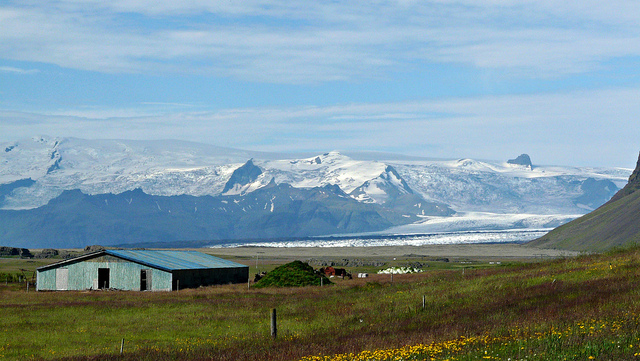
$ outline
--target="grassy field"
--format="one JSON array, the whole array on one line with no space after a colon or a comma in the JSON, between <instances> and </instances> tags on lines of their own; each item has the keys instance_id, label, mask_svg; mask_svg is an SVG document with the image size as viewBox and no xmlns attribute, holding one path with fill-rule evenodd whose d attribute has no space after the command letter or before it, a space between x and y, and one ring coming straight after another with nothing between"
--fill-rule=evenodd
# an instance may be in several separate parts
<instances>
[{"instance_id":1,"label":"grassy field","mask_svg":"<svg viewBox=\"0 0 640 361\"><path fill-rule=\"evenodd\" d=\"M247 289L247 285L228 285L166 293L104 291L27 293L22 285L0 283L0 359L51 359L84 360L89 359L146 360L450 360L496 359L501 360L628 360L640 357L640 250L636 248L601 255L591 255L528 263L504 263L498 266L478 264L476 268L427 269L424 273L403 275L373 275L368 279L338 280L333 286L277 289ZM277 308L278 338L271 338L269 318L271 308ZM124 338L124 355L119 355Z\"/></svg>"},{"instance_id":2,"label":"grassy field","mask_svg":"<svg viewBox=\"0 0 640 361\"><path fill-rule=\"evenodd\" d=\"M55 261L60 261L60 259L53 260L49 259L22 259L18 257L7 257L1 258L0 256L0 283L5 283L5 281L18 281L20 278L25 279L33 279L35 276L35 272L36 268L49 264Z\"/></svg>"}]
</instances>

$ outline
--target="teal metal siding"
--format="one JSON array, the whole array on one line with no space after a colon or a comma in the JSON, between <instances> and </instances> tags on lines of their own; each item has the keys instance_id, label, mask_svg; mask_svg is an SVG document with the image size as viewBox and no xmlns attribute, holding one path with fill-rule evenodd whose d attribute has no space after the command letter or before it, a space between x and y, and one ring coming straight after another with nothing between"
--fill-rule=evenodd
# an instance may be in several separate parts
<instances>
[{"instance_id":1,"label":"teal metal siding","mask_svg":"<svg viewBox=\"0 0 640 361\"><path fill-rule=\"evenodd\" d=\"M68 269L68 290L84 290L101 288L103 285L98 285L98 268L109 268L109 288L124 290L140 290L140 278L141 270L147 270L151 276L151 286L153 291L170 291L172 286L172 276L171 272L151 268L147 266L124 260L108 255L98 257L64 265L64 268ZM56 290L56 273L58 268L55 268L38 272L37 290Z\"/></svg>"},{"instance_id":2,"label":"teal metal siding","mask_svg":"<svg viewBox=\"0 0 640 361\"><path fill-rule=\"evenodd\" d=\"M37 290L83 290L103 288L105 283L99 285L99 269L108 269L109 277L108 288L124 290L141 290L141 271L146 269L147 285L154 291L168 291L179 288L188 288L218 284L239 283L246 282L249 276L249 267L244 265L222 259L195 251L147 251L107 250L37 268Z\"/></svg>"},{"instance_id":3,"label":"teal metal siding","mask_svg":"<svg viewBox=\"0 0 640 361\"><path fill-rule=\"evenodd\" d=\"M43 290L56 290L56 268L53 269L51 269L44 271L37 271L37 277L36 288L38 291Z\"/></svg>"}]
</instances>

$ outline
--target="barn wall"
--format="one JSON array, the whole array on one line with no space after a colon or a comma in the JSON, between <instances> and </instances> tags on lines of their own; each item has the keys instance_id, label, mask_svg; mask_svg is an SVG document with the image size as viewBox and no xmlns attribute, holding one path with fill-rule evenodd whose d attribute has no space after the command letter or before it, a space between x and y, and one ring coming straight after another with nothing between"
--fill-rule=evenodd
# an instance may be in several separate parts
<instances>
[{"instance_id":1,"label":"barn wall","mask_svg":"<svg viewBox=\"0 0 640 361\"><path fill-rule=\"evenodd\" d=\"M56 290L56 268L42 271L38 271L37 274L36 288L39 292L39 290Z\"/></svg>"},{"instance_id":2,"label":"barn wall","mask_svg":"<svg viewBox=\"0 0 640 361\"><path fill-rule=\"evenodd\" d=\"M179 282L179 288L191 288L211 285L235 283L246 283L249 276L249 267L238 267L236 268L223 268L194 270L179 270L173 271L174 276L173 287L174 291L176 289Z\"/></svg>"},{"instance_id":3,"label":"barn wall","mask_svg":"<svg viewBox=\"0 0 640 361\"><path fill-rule=\"evenodd\" d=\"M171 290L172 280L172 274L161 270L155 269L108 255L98 257L69 264L60 265L60 267L38 272L37 290L55 290L60 289L60 281L56 287L56 273L59 273L58 269L63 268L68 269L68 282L66 290L82 290L99 288L103 285L98 285L98 268L109 268L109 288L124 290L140 290L140 271L144 269L149 270L151 282L151 289L155 291L163 290L167 291Z\"/></svg>"}]
</instances>

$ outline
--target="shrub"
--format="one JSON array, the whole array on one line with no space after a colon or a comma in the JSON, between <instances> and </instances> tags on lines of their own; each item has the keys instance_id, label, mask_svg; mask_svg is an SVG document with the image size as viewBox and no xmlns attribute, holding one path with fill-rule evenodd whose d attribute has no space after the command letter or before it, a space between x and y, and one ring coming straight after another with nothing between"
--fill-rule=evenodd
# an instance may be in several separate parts
<instances>
[{"instance_id":1,"label":"shrub","mask_svg":"<svg viewBox=\"0 0 640 361\"><path fill-rule=\"evenodd\" d=\"M18 274L4 273L0 273L0 281L1 283L10 282L18 282L19 280L19 276Z\"/></svg>"},{"instance_id":2,"label":"shrub","mask_svg":"<svg viewBox=\"0 0 640 361\"><path fill-rule=\"evenodd\" d=\"M273 271L268 273L256 283L254 287L295 287L327 285L332 283L323 275L318 275L309 264L297 260L275 268Z\"/></svg>"}]
</instances>

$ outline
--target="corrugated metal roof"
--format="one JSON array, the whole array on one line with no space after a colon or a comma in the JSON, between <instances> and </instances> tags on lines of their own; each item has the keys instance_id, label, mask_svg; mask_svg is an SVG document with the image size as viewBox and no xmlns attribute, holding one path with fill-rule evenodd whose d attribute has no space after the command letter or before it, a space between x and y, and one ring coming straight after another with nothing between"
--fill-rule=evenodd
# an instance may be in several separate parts
<instances>
[{"instance_id":1,"label":"corrugated metal roof","mask_svg":"<svg viewBox=\"0 0 640 361\"><path fill-rule=\"evenodd\" d=\"M247 266L234 262L226 260L197 251L182 251L160 250L107 250L105 253L121 258L158 268L170 271L177 270L218 268L230 268L247 267Z\"/></svg>"},{"instance_id":2,"label":"corrugated metal roof","mask_svg":"<svg viewBox=\"0 0 640 361\"><path fill-rule=\"evenodd\" d=\"M62 266L66 264L78 262L108 254L116 257L167 271L180 270L218 268L228 268L249 267L238 263L226 260L197 251L148 250L104 250L43 266L37 268L38 272Z\"/></svg>"}]
</instances>

